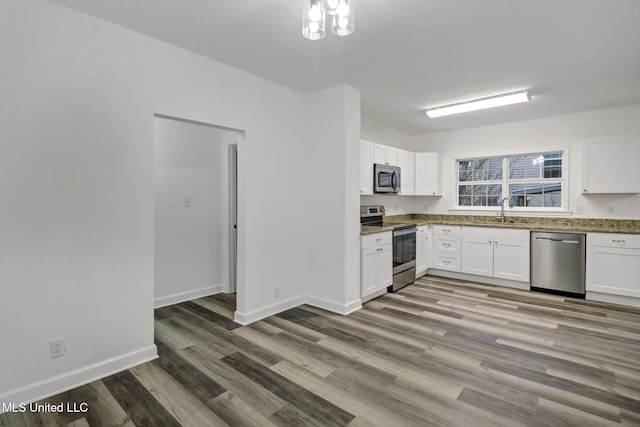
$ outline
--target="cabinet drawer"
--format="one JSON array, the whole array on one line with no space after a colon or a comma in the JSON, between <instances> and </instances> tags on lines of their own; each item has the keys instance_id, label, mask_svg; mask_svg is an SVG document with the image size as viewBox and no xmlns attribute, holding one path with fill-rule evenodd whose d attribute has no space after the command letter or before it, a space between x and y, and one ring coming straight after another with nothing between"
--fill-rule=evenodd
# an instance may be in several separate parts
<instances>
[{"instance_id":1,"label":"cabinet drawer","mask_svg":"<svg viewBox=\"0 0 640 427\"><path fill-rule=\"evenodd\" d=\"M433 268L438 269L454 271L460 272L461 271L459 254L453 254L433 253Z\"/></svg>"},{"instance_id":2,"label":"cabinet drawer","mask_svg":"<svg viewBox=\"0 0 640 427\"><path fill-rule=\"evenodd\" d=\"M380 246L392 243L392 231L387 231L389 232L384 232L372 234L365 235L361 236L361 249L365 249L377 246Z\"/></svg>"},{"instance_id":3,"label":"cabinet drawer","mask_svg":"<svg viewBox=\"0 0 640 427\"><path fill-rule=\"evenodd\" d=\"M640 249L640 235L621 234L613 233L587 233L587 246L592 247L596 246L601 247L619 248L636 249Z\"/></svg>"},{"instance_id":4,"label":"cabinet drawer","mask_svg":"<svg viewBox=\"0 0 640 427\"><path fill-rule=\"evenodd\" d=\"M461 238L459 237L438 236L434 236L433 240L434 242L433 250L436 251L448 253L458 253L460 250L461 242Z\"/></svg>"},{"instance_id":5,"label":"cabinet drawer","mask_svg":"<svg viewBox=\"0 0 640 427\"><path fill-rule=\"evenodd\" d=\"M417 237L424 236L428 235L430 232L430 226L428 225L417 226L417 233L416 231Z\"/></svg>"},{"instance_id":6,"label":"cabinet drawer","mask_svg":"<svg viewBox=\"0 0 640 427\"><path fill-rule=\"evenodd\" d=\"M457 236L461 236L461 227L459 226L436 225L435 225L433 227L433 233L434 235Z\"/></svg>"}]
</instances>

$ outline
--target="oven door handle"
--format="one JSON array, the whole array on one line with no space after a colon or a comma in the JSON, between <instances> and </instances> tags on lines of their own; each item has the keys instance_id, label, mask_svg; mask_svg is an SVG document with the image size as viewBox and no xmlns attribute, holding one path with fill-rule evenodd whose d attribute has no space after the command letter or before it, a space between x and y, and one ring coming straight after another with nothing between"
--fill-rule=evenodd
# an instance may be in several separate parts
<instances>
[{"instance_id":1,"label":"oven door handle","mask_svg":"<svg viewBox=\"0 0 640 427\"><path fill-rule=\"evenodd\" d=\"M410 234L415 234L417 231L417 229L407 229L405 230L393 231L393 236L402 236Z\"/></svg>"}]
</instances>

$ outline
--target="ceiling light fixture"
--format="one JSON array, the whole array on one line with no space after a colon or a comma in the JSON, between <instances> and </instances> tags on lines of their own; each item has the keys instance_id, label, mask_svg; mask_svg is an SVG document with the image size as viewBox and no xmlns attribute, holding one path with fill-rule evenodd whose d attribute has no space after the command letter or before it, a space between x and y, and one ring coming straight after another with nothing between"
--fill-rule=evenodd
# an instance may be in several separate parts
<instances>
[{"instance_id":1,"label":"ceiling light fixture","mask_svg":"<svg viewBox=\"0 0 640 427\"><path fill-rule=\"evenodd\" d=\"M347 36L355 31L353 6L351 0L304 0L302 27L302 33L304 37L310 40L319 40L325 37L325 22L328 15L331 22L331 32L339 36Z\"/></svg>"},{"instance_id":2,"label":"ceiling light fixture","mask_svg":"<svg viewBox=\"0 0 640 427\"><path fill-rule=\"evenodd\" d=\"M522 92L517 92L505 94L474 100L466 102L430 108L426 110L426 114L431 118L435 118L455 114L479 110L514 104L530 101L530 98L527 91L520 91Z\"/></svg>"}]
</instances>

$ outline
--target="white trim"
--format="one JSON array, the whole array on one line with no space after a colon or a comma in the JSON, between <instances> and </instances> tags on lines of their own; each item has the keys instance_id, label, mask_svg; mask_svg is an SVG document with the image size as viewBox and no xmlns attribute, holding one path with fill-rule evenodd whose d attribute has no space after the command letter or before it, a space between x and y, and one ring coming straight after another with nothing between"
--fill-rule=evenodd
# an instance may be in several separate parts
<instances>
[{"instance_id":1,"label":"white trim","mask_svg":"<svg viewBox=\"0 0 640 427\"><path fill-rule=\"evenodd\" d=\"M506 287L523 290L530 290L530 283L526 282L515 281L492 277L469 274L429 268L427 273L430 275L455 279L493 285Z\"/></svg>"},{"instance_id":2,"label":"white trim","mask_svg":"<svg viewBox=\"0 0 640 427\"><path fill-rule=\"evenodd\" d=\"M345 305L319 298L311 296L305 296L305 303L309 305L329 311L339 314L346 315L362 308L362 299L357 299Z\"/></svg>"},{"instance_id":3,"label":"white trim","mask_svg":"<svg viewBox=\"0 0 640 427\"><path fill-rule=\"evenodd\" d=\"M343 315L347 315L362 308L362 299L357 299L344 305L339 303L311 296L300 296L253 311L246 313L235 311L234 316L234 321L242 325L246 325L263 319L270 316L278 314L289 309L297 307L301 305L306 304L328 311Z\"/></svg>"},{"instance_id":4,"label":"white trim","mask_svg":"<svg viewBox=\"0 0 640 427\"><path fill-rule=\"evenodd\" d=\"M588 300L603 302L636 307L640 307L640 298L625 296L615 295L597 292L587 291L585 298Z\"/></svg>"},{"instance_id":5,"label":"white trim","mask_svg":"<svg viewBox=\"0 0 640 427\"><path fill-rule=\"evenodd\" d=\"M295 297L288 300L271 305L251 312L243 313L236 310L234 314L234 321L242 325L247 325L273 315L277 314L305 303L305 296L298 296L300 297Z\"/></svg>"},{"instance_id":6,"label":"white trim","mask_svg":"<svg viewBox=\"0 0 640 427\"><path fill-rule=\"evenodd\" d=\"M548 210L522 209L514 209L505 209L505 216L525 216L530 217L532 213L536 216L571 216L575 213L573 211L550 208ZM455 208L451 208L447 210L448 212L481 216L495 216L500 213L501 209L498 207L485 207L482 209L470 207L459 207Z\"/></svg>"},{"instance_id":7,"label":"white trim","mask_svg":"<svg viewBox=\"0 0 640 427\"><path fill-rule=\"evenodd\" d=\"M556 152L562 152L562 176L559 180L562 186L561 201L561 208L556 208L552 207L548 208L540 207L531 209L526 207L515 207L508 212L521 212L527 214L550 214L551 217L556 214L565 215L571 215L574 213L569 211L570 191L570 146L554 147L545 147L537 149L526 149L509 152L496 153L492 154L464 155L461 154L452 156L452 164L453 178L451 182L452 186L452 196L449 211L484 212L500 211L502 207L467 207L459 206L459 169L459 161L472 160L479 158L490 158L501 157L503 161L503 178L500 185L503 187L502 198L508 193L508 186L511 181L515 183L526 183L527 180L510 180L508 177L508 157L513 156L539 153ZM481 183L488 185L497 184L497 181L487 181ZM539 182L539 180L532 180L532 182Z\"/></svg>"},{"instance_id":8,"label":"white trim","mask_svg":"<svg viewBox=\"0 0 640 427\"><path fill-rule=\"evenodd\" d=\"M158 358L156 345L151 345L125 354L101 361L97 363L44 380L27 385L10 391L0 396L0 402L11 403L23 403L28 404L90 383ZM0 413L2 413L2 407L0 403Z\"/></svg>"},{"instance_id":9,"label":"white trim","mask_svg":"<svg viewBox=\"0 0 640 427\"><path fill-rule=\"evenodd\" d=\"M217 285L211 286L189 291L167 296L158 298L154 300L154 308L159 308L195 299L216 294L228 290L228 286L224 284L219 284Z\"/></svg>"},{"instance_id":10,"label":"white trim","mask_svg":"<svg viewBox=\"0 0 640 427\"><path fill-rule=\"evenodd\" d=\"M362 298L362 302L364 303L378 297L387 293L387 288L384 288L377 291ZM426 268L423 273L426 274Z\"/></svg>"}]
</instances>

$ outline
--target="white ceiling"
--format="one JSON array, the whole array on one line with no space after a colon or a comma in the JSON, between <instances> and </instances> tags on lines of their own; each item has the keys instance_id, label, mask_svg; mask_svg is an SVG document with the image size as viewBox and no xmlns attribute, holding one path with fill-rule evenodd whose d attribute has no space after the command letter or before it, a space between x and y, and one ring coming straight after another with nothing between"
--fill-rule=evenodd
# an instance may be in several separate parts
<instances>
[{"instance_id":1,"label":"white ceiling","mask_svg":"<svg viewBox=\"0 0 640 427\"><path fill-rule=\"evenodd\" d=\"M311 91L347 82L362 91L362 114L408 133L416 134L521 120L572 112L640 103L640 0L352 0L356 13L356 32L344 38L329 34L321 41L308 41L301 36L302 0L53 0L63 4L212 58L298 90ZM529 89L534 99L530 103L436 119L428 119L421 109L521 89Z\"/></svg>"}]
</instances>

